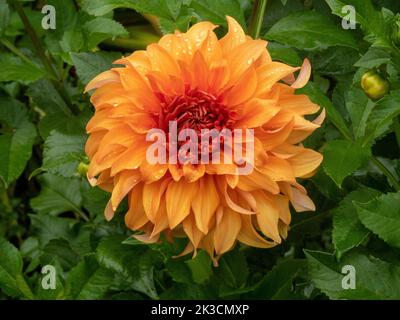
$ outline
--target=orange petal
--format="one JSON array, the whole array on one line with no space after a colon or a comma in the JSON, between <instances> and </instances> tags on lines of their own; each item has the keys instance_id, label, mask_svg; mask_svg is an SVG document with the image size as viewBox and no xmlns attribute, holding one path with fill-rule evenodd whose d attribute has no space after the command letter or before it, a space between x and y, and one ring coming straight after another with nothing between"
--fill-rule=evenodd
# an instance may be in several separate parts
<instances>
[{"instance_id":1,"label":"orange petal","mask_svg":"<svg viewBox=\"0 0 400 320\"><path fill-rule=\"evenodd\" d=\"M241 229L237 237L239 241L243 243L244 244L254 247L261 248L270 248L276 246L276 243L272 242L273 241L268 241L265 239L255 230L250 216L241 215Z\"/></svg>"},{"instance_id":2,"label":"orange petal","mask_svg":"<svg viewBox=\"0 0 400 320\"><path fill-rule=\"evenodd\" d=\"M113 210L115 211L122 200L132 189L134 186L140 182L140 173L136 170L126 170L117 175L114 179L114 187L111 198L111 202Z\"/></svg>"},{"instance_id":3,"label":"orange petal","mask_svg":"<svg viewBox=\"0 0 400 320\"><path fill-rule=\"evenodd\" d=\"M166 193L166 197L167 211L170 228L173 229L179 224L189 215L190 211L191 203L194 195L197 191L197 182L188 183L184 180L180 180L179 182L171 181L168 186Z\"/></svg>"},{"instance_id":4,"label":"orange petal","mask_svg":"<svg viewBox=\"0 0 400 320\"><path fill-rule=\"evenodd\" d=\"M242 118L235 123L235 128L253 128L258 127L264 124L274 117L280 110L280 108L276 106L276 101L263 99L254 98L247 102L243 107L242 114Z\"/></svg>"},{"instance_id":5,"label":"orange petal","mask_svg":"<svg viewBox=\"0 0 400 320\"><path fill-rule=\"evenodd\" d=\"M219 196L215 184L214 177L207 175L199 180L199 186L200 192L194 195L193 199L191 204L197 226L199 230L206 234L208 233L210 221L216 210L219 204Z\"/></svg>"},{"instance_id":6,"label":"orange petal","mask_svg":"<svg viewBox=\"0 0 400 320\"><path fill-rule=\"evenodd\" d=\"M85 93L93 89L96 89L109 83L120 83L120 78L118 74L118 73L111 69L100 74L90 81L85 88Z\"/></svg>"},{"instance_id":7,"label":"orange petal","mask_svg":"<svg viewBox=\"0 0 400 320\"><path fill-rule=\"evenodd\" d=\"M234 245L241 228L241 220L240 215L232 211L227 208L225 208L222 216L219 222L216 224L214 232L214 241L215 251L218 256L230 250Z\"/></svg>"},{"instance_id":8,"label":"orange petal","mask_svg":"<svg viewBox=\"0 0 400 320\"><path fill-rule=\"evenodd\" d=\"M313 150L304 148L303 150L294 156L288 159L293 169L295 177L302 177L314 171L321 163L324 157L319 153Z\"/></svg>"},{"instance_id":9,"label":"orange petal","mask_svg":"<svg viewBox=\"0 0 400 320\"><path fill-rule=\"evenodd\" d=\"M253 194L257 202L257 214L256 216L258 224L262 232L269 238L273 240L278 243L282 242L281 241L278 228L278 223L280 214L279 213L279 209L269 197L262 191L254 191Z\"/></svg>"},{"instance_id":10,"label":"orange petal","mask_svg":"<svg viewBox=\"0 0 400 320\"><path fill-rule=\"evenodd\" d=\"M219 41L224 54L227 55L234 49L240 45L246 42L246 36L240 24L233 18L229 16L227 16L228 30L227 34L222 38Z\"/></svg>"},{"instance_id":11,"label":"orange petal","mask_svg":"<svg viewBox=\"0 0 400 320\"><path fill-rule=\"evenodd\" d=\"M138 230L145 225L149 221L145 213L142 201L143 189L143 184L139 184L131 190L129 197L129 209L125 216L125 222L128 227L132 230Z\"/></svg>"},{"instance_id":12,"label":"orange petal","mask_svg":"<svg viewBox=\"0 0 400 320\"><path fill-rule=\"evenodd\" d=\"M309 80L311 75L311 65L308 59L306 58L304 61L300 71L300 73L298 77L295 82L290 86L295 89L299 89L305 86Z\"/></svg>"}]
</instances>

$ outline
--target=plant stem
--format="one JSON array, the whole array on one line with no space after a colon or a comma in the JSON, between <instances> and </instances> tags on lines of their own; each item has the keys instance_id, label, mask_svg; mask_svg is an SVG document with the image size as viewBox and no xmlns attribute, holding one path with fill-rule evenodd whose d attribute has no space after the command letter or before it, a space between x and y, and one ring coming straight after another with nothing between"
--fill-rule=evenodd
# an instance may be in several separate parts
<instances>
[{"instance_id":1,"label":"plant stem","mask_svg":"<svg viewBox=\"0 0 400 320\"><path fill-rule=\"evenodd\" d=\"M249 30L250 35L255 39L258 39L260 35L261 30L264 16L267 2L267 0L255 0L253 8L253 11L250 23Z\"/></svg>"},{"instance_id":2,"label":"plant stem","mask_svg":"<svg viewBox=\"0 0 400 320\"><path fill-rule=\"evenodd\" d=\"M43 47L42 46L40 41L28 19L23 9L22 4L18 1L14 0L13 2L17 12L20 17L22 22L23 22L25 29L31 39L34 46L37 54L49 74L50 75L55 79L59 79L58 75L57 74L53 68L50 61L46 55Z\"/></svg>"},{"instance_id":3,"label":"plant stem","mask_svg":"<svg viewBox=\"0 0 400 320\"><path fill-rule=\"evenodd\" d=\"M400 191L400 185L396 178L386 167L382 162L373 156L372 155L371 159L373 162L379 169L387 178L395 189L396 191Z\"/></svg>"},{"instance_id":4,"label":"plant stem","mask_svg":"<svg viewBox=\"0 0 400 320\"><path fill-rule=\"evenodd\" d=\"M0 41L6 48L19 57L24 61L29 64L34 66L37 67L33 62L16 47L10 41L6 39L1 39Z\"/></svg>"},{"instance_id":5,"label":"plant stem","mask_svg":"<svg viewBox=\"0 0 400 320\"><path fill-rule=\"evenodd\" d=\"M79 109L71 103L69 96L63 85L61 77L57 73L53 67L51 61L47 56L43 47L34 29L28 19L24 11L22 4L17 0L13 0L13 3L18 14L20 18L24 25L26 31L31 39L36 52L52 81L56 89L69 107L73 114L79 113Z\"/></svg>"}]
</instances>

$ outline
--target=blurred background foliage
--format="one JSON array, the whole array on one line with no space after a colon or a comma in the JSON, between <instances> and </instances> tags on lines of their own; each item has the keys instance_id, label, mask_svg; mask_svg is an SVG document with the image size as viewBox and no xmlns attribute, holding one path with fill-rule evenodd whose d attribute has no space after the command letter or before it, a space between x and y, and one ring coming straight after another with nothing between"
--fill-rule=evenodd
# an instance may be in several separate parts
<instances>
[{"instance_id":1,"label":"blurred background foliage","mask_svg":"<svg viewBox=\"0 0 400 320\"><path fill-rule=\"evenodd\" d=\"M109 68L114 60L157 41L163 34L186 29L196 21L207 20L219 25L219 36L226 32L226 15L232 16L248 31L255 0L40 0L34 1L0 0L0 299L329 299L400 299L400 186L399 182L400 106L400 2L396 0L268 0L260 36L269 41L268 48L273 58L295 66L301 65L303 58L308 57L313 65L312 81L300 91L327 110L327 121L305 144L324 153L324 164L315 177L303 182L317 206L317 212L293 214L293 220L287 241L275 248L268 250L239 246L221 258L219 267L215 269L206 253L201 251L193 261L190 256L173 258L186 245L181 241L144 245L133 240L123 221L124 205L111 223L104 222L103 213L108 197L107 193L90 187L85 177L87 162L83 149L86 138L85 125L93 112L88 95L83 95L83 88L93 76ZM49 263L57 269L57 290L44 290L41 286L41 267ZM343 291L341 268L350 264L357 269L357 288ZM47 4L56 8L56 30L43 30L41 8ZM341 27L344 5L353 5L356 11L357 24L355 29L345 30Z\"/></svg>"}]
</instances>

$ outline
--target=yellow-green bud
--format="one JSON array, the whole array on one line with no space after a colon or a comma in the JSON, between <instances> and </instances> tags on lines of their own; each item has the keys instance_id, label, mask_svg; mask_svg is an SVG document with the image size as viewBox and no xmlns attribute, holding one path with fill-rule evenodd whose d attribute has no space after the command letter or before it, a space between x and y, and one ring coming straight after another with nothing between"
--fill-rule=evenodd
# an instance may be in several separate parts
<instances>
[{"instance_id":1,"label":"yellow-green bud","mask_svg":"<svg viewBox=\"0 0 400 320\"><path fill-rule=\"evenodd\" d=\"M376 100L381 98L383 97L388 93L390 86L389 82L385 79L380 76L376 71L372 70L367 72L362 76L361 82L361 86L366 94L372 99Z\"/></svg>"}]
</instances>

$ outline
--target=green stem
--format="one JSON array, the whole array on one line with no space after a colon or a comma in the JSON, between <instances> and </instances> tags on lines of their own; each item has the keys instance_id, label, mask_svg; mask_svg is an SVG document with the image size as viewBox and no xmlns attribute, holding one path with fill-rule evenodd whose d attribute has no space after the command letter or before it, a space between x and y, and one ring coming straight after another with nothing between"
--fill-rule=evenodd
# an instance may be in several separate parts
<instances>
[{"instance_id":1,"label":"green stem","mask_svg":"<svg viewBox=\"0 0 400 320\"><path fill-rule=\"evenodd\" d=\"M64 88L61 77L57 73L53 67L51 61L47 56L43 47L34 29L28 19L24 11L22 4L17 0L13 0L13 3L18 14L20 18L24 25L25 29L31 40L35 49L36 53L41 61L46 70L50 77L56 89L69 107L73 114L78 114L79 110L76 106L71 103L68 92Z\"/></svg>"},{"instance_id":2,"label":"green stem","mask_svg":"<svg viewBox=\"0 0 400 320\"><path fill-rule=\"evenodd\" d=\"M3 205L4 205L6 213L11 213L13 210L12 205L11 207L10 199L9 197L7 188L3 186L3 184L1 180L0 183L0 200Z\"/></svg>"},{"instance_id":3,"label":"green stem","mask_svg":"<svg viewBox=\"0 0 400 320\"><path fill-rule=\"evenodd\" d=\"M19 16L24 25L26 31L31 39L36 52L38 56L42 62L48 73L55 79L59 79L59 78L46 54L37 35L27 17L24 11L22 4L17 0L13 0L14 5Z\"/></svg>"},{"instance_id":4,"label":"green stem","mask_svg":"<svg viewBox=\"0 0 400 320\"><path fill-rule=\"evenodd\" d=\"M249 32L251 36L255 39L258 39L260 35L261 30L265 12L267 1L268 0L255 0L253 8L253 11L250 23Z\"/></svg>"},{"instance_id":5,"label":"green stem","mask_svg":"<svg viewBox=\"0 0 400 320\"><path fill-rule=\"evenodd\" d=\"M387 178L395 189L396 191L400 191L400 185L396 178L386 167L381 161L376 158L372 156L371 159L376 166Z\"/></svg>"},{"instance_id":6,"label":"green stem","mask_svg":"<svg viewBox=\"0 0 400 320\"><path fill-rule=\"evenodd\" d=\"M397 142L397 143L400 149L400 122L399 117L396 117L394 120L394 130Z\"/></svg>"},{"instance_id":7,"label":"green stem","mask_svg":"<svg viewBox=\"0 0 400 320\"><path fill-rule=\"evenodd\" d=\"M33 62L16 47L10 41L6 39L1 39L0 42L9 50L16 55L22 59L20 60L22 60L31 65L37 67Z\"/></svg>"}]
</instances>

